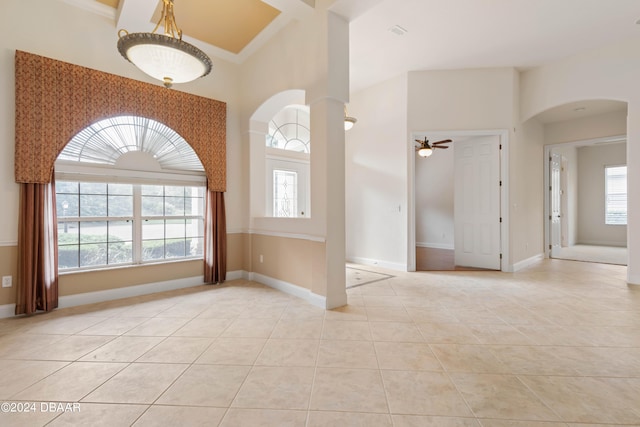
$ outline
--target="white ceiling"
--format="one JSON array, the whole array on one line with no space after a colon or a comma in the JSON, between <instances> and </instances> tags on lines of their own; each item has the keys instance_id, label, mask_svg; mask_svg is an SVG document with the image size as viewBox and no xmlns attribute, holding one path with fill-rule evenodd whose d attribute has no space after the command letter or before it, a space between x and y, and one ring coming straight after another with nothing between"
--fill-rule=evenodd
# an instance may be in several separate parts
<instances>
[{"instance_id":1,"label":"white ceiling","mask_svg":"<svg viewBox=\"0 0 640 427\"><path fill-rule=\"evenodd\" d=\"M418 70L496 67L515 67L521 70L549 63L583 51L635 37L640 38L640 0L324 0L332 4L331 9L350 21L350 91L357 91L409 71ZM214 57L241 63L289 21L302 16L312 10L313 0L261 0L281 11L280 16L251 42L243 51L235 54L194 39L185 32L185 39L195 44ZM156 7L158 0L120 0L120 13L94 0L63 0L69 3L85 7L97 5L113 14L119 28L140 28L142 24L151 25L148 17ZM406 34L398 36L388 29L398 25L407 30ZM547 116L544 121L557 121L555 117ZM193 2L208 0L187 0Z\"/></svg>"}]
</instances>

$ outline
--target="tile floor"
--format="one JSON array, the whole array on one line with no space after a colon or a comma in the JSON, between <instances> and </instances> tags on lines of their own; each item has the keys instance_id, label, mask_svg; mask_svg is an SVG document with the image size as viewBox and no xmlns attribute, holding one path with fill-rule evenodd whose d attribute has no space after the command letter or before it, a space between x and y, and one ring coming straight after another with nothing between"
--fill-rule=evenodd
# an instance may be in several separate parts
<instances>
[{"instance_id":1,"label":"tile floor","mask_svg":"<svg viewBox=\"0 0 640 427\"><path fill-rule=\"evenodd\" d=\"M626 267L555 260L546 260L515 274L491 272L390 273L393 277L349 289L349 306L328 312L293 297L249 281L233 281L221 286L207 286L66 309L31 317L0 320L0 402L6 402L2 409L36 409L28 413L0 413L1 426L121 426L335 426L491 426L582 426L640 425L640 290L625 285Z\"/></svg>"}]
</instances>

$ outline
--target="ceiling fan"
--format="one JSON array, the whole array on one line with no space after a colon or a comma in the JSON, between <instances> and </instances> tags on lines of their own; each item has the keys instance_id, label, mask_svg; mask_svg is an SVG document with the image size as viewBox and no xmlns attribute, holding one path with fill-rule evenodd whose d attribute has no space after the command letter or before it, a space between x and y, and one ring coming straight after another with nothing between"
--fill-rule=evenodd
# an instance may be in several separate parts
<instances>
[{"instance_id":1,"label":"ceiling fan","mask_svg":"<svg viewBox=\"0 0 640 427\"><path fill-rule=\"evenodd\" d=\"M438 148L445 149L449 148L449 146L442 145L444 144L454 142L450 139L447 139L431 143L428 140L425 136L424 141L416 139L415 141L420 144L416 149L419 156L424 157L428 157L433 154L433 150Z\"/></svg>"}]
</instances>

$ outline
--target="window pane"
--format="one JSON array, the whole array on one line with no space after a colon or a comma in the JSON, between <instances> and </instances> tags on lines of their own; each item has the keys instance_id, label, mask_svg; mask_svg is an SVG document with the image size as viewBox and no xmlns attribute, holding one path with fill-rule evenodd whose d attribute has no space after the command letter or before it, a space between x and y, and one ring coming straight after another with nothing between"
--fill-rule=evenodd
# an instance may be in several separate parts
<instances>
[{"instance_id":1,"label":"window pane","mask_svg":"<svg viewBox=\"0 0 640 427\"><path fill-rule=\"evenodd\" d=\"M204 240L201 236L200 237L187 239L187 246L188 256L203 256L203 248Z\"/></svg>"},{"instance_id":2,"label":"window pane","mask_svg":"<svg viewBox=\"0 0 640 427\"><path fill-rule=\"evenodd\" d=\"M199 237L204 236L204 220L201 218L195 218L193 219L186 219L186 237Z\"/></svg>"},{"instance_id":3,"label":"window pane","mask_svg":"<svg viewBox=\"0 0 640 427\"><path fill-rule=\"evenodd\" d=\"M80 217L98 217L107 216L107 195L90 195L80 194Z\"/></svg>"},{"instance_id":4,"label":"window pane","mask_svg":"<svg viewBox=\"0 0 640 427\"><path fill-rule=\"evenodd\" d=\"M80 222L80 241L82 244L87 243L107 243L107 221L100 221L98 222Z\"/></svg>"},{"instance_id":5,"label":"window pane","mask_svg":"<svg viewBox=\"0 0 640 427\"><path fill-rule=\"evenodd\" d=\"M133 195L133 185L129 184L117 184L112 183L108 184L108 193L111 195Z\"/></svg>"},{"instance_id":6,"label":"window pane","mask_svg":"<svg viewBox=\"0 0 640 427\"><path fill-rule=\"evenodd\" d=\"M164 206L163 208L164 199L163 197L147 196L142 196L142 216L164 216Z\"/></svg>"},{"instance_id":7,"label":"window pane","mask_svg":"<svg viewBox=\"0 0 640 427\"><path fill-rule=\"evenodd\" d=\"M79 191L79 183L77 182L61 181L57 181L55 184L57 194L66 193L72 193L77 194Z\"/></svg>"},{"instance_id":8,"label":"window pane","mask_svg":"<svg viewBox=\"0 0 640 427\"><path fill-rule=\"evenodd\" d=\"M111 264L125 263L129 263L133 262L133 253L132 242L117 242L113 243L108 243L108 263Z\"/></svg>"},{"instance_id":9,"label":"window pane","mask_svg":"<svg viewBox=\"0 0 640 427\"><path fill-rule=\"evenodd\" d=\"M133 217L133 196L129 195L108 195L108 215L110 216Z\"/></svg>"},{"instance_id":10,"label":"window pane","mask_svg":"<svg viewBox=\"0 0 640 427\"><path fill-rule=\"evenodd\" d=\"M164 220L145 220L142 225L142 240L164 239Z\"/></svg>"},{"instance_id":11,"label":"window pane","mask_svg":"<svg viewBox=\"0 0 640 427\"><path fill-rule=\"evenodd\" d=\"M185 238L185 219L173 219L171 220L166 220L166 229L165 233L166 238Z\"/></svg>"},{"instance_id":12,"label":"window pane","mask_svg":"<svg viewBox=\"0 0 640 427\"><path fill-rule=\"evenodd\" d=\"M163 196L164 188L163 186L147 185L142 185L141 188L141 193L142 195L146 195Z\"/></svg>"},{"instance_id":13,"label":"window pane","mask_svg":"<svg viewBox=\"0 0 640 427\"><path fill-rule=\"evenodd\" d=\"M170 216L184 216L185 212L184 207L184 201L185 201L184 197L165 197L165 215Z\"/></svg>"},{"instance_id":14,"label":"window pane","mask_svg":"<svg viewBox=\"0 0 640 427\"><path fill-rule=\"evenodd\" d=\"M83 194L107 194L107 183L93 183L81 182L80 185L80 192Z\"/></svg>"},{"instance_id":15,"label":"window pane","mask_svg":"<svg viewBox=\"0 0 640 427\"><path fill-rule=\"evenodd\" d=\"M165 196L184 197L184 187L180 186L179 187L175 186L165 186Z\"/></svg>"},{"instance_id":16,"label":"window pane","mask_svg":"<svg viewBox=\"0 0 640 427\"><path fill-rule=\"evenodd\" d=\"M79 245L58 245L58 268L62 269L67 268L75 268L79 267Z\"/></svg>"},{"instance_id":17,"label":"window pane","mask_svg":"<svg viewBox=\"0 0 640 427\"><path fill-rule=\"evenodd\" d=\"M162 259L164 258L164 240L147 240L142 242L142 257L143 261L146 261Z\"/></svg>"},{"instance_id":18,"label":"window pane","mask_svg":"<svg viewBox=\"0 0 640 427\"><path fill-rule=\"evenodd\" d=\"M80 246L80 267L95 266L107 265L107 243L95 243L93 244L84 244Z\"/></svg>"},{"instance_id":19,"label":"window pane","mask_svg":"<svg viewBox=\"0 0 640 427\"><path fill-rule=\"evenodd\" d=\"M109 221L108 227L108 236L109 242L126 241L131 242L133 239L133 221Z\"/></svg>"},{"instance_id":20,"label":"window pane","mask_svg":"<svg viewBox=\"0 0 640 427\"><path fill-rule=\"evenodd\" d=\"M605 210L605 224L610 225L623 225L627 224L627 166L618 166L616 167L605 167L606 192L605 201L606 205Z\"/></svg>"},{"instance_id":21,"label":"window pane","mask_svg":"<svg viewBox=\"0 0 640 427\"><path fill-rule=\"evenodd\" d=\"M58 244L61 245L71 244L75 244L79 243L79 222L68 222L58 222Z\"/></svg>"},{"instance_id":22,"label":"window pane","mask_svg":"<svg viewBox=\"0 0 640 427\"><path fill-rule=\"evenodd\" d=\"M166 244L166 257L168 258L185 257L185 239L167 239Z\"/></svg>"},{"instance_id":23,"label":"window pane","mask_svg":"<svg viewBox=\"0 0 640 427\"><path fill-rule=\"evenodd\" d=\"M79 217L79 195L75 194L56 194L56 203L57 215L59 218L72 217Z\"/></svg>"},{"instance_id":24,"label":"window pane","mask_svg":"<svg viewBox=\"0 0 640 427\"><path fill-rule=\"evenodd\" d=\"M297 216L297 172L293 171L279 170L273 170L273 192L274 196L273 207L273 215L276 217L293 217Z\"/></svg>"}]
</instances>

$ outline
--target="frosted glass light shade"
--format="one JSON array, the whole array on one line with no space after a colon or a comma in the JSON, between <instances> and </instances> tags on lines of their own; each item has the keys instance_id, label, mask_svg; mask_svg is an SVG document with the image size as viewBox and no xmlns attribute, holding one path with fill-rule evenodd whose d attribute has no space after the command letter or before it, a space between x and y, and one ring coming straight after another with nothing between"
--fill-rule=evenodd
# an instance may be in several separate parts
<instances>
[{"instance_id":1,"label":"frosted glass light shade","mask_svg":"<svg viewBox=\"0 0 640 427\"><path fill-rule=\"evenodd\" d=\"M118 41L117 47L122 56L148 75L163 82L167 88L174 83L185 83L207 75L212 70L212 63L206 54L196 47L179 39L164 35L152 33L132 33L121 36Z\"/></svg>"},{"instance_id":2,"label":"frosted glass light shade","mask_svg":"<svg viewBox=\"0 0 640 427\"><path fill-rule=\"evenodd\" d=\"M428 157L432 155L433 153L433 149L431 148L422 148L418 150L418 155L422 157Z\"/></svg>"},{"instance_id":3,"label":"frosted glass light shade","mask_svg":"<svg viewBox=\"0 0 640 427\"><path fill-rule=\"evenodd\" d=\"M358 120L352 117L346 116L345 115L344 121L344 125L345 131L351 129L357 121Z\"/></svg>"}]
</instances>

